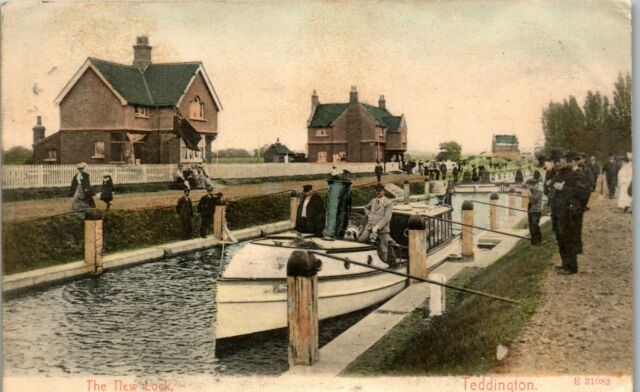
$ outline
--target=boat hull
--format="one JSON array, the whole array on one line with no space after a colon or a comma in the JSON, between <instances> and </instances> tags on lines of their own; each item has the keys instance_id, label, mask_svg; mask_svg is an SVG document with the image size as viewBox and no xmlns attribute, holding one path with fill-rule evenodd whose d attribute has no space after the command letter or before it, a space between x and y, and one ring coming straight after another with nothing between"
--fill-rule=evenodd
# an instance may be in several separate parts
<instances>
[{"instance_id":1,"label":"boat hull","mask_svg":"<svg viewBox=\"0 0 640 392\"><path fill-rule=\"evenodd\" d=\"M221 279L217 283L216 340L287 327L287 282L285 277L281 279L255 279L251 280ZM371 271L347 276L318 277L318 305L319 319L326 319L359 310L381 302L395 295L406 287L407 278L378 271ZM407 272L406 264L393 269L403 273Z\"/></svg>"}]
</instances>

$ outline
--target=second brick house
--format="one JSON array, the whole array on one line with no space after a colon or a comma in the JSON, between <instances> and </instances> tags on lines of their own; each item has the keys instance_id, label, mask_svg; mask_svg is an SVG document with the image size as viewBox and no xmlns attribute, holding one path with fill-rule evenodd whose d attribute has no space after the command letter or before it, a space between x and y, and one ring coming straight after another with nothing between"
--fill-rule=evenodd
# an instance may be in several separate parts
<instances>
[{"instance_id":1,"label":"second brick house","mask_svg":"<svg viewBox=\"0 0 640 392\"><path fill-rule=\"evenodd\" d=\"M341 161L356 162L373 162L377 160L389 162L402 160L407 149L407 125L404 115L394 116L386 107L384 96L380 96L378 107L359 102L357 89L352 85L348 103L335 103L321 104L315 90L312 96L312 109L307 125L307 134L308 162L337 162Z\"/></svg>"}]
</instances>

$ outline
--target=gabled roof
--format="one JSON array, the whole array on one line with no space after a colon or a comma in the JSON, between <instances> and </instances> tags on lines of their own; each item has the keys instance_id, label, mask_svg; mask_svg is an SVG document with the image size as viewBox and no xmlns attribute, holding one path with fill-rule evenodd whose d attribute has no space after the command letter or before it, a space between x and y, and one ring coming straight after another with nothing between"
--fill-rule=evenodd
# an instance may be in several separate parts
<instances>
[{"instance_id":1,"label":"gabled roof","mask_svg":"<svg viewBox=\"0 0 640 392\"><path fill-rule=\"evenodd\" d=\"M518 140L516 135L495 135L494 138L495 143L500 144L518 144Z\"/></svg>"},{"instance_id":2,"label":"gabled roof","mask_svg":"<svg viewBox=\"0 0 640 392\"><path fill-rule=\"evenodd\" d=\"M92 68L121 101L124 104L134 104L148 106L178 106L197 74L201 73L219 110L223 108L205 72L201 62L194 62L150 64L144 71L133 65L125 65L89 57L80 69L55 100L58 104L66 95L88 68Z\"/></svg>"},{"instance_id":3,"label":"gabled roof","mask_svg":"<svg viewBox=\"0 0 640 392\"><path fill-rule=\"evenodd\" d=\"M309 125L310 128L322 128L329 127L350 105L346 103L331 103L329 104L320 104L317 106ZM381 126L386 128L391 132L397 132L401 124L402 116L394 116L386 109L382 109L378 107L363 103L360 103L364 108Z\"/></svg>"}]
</instances>

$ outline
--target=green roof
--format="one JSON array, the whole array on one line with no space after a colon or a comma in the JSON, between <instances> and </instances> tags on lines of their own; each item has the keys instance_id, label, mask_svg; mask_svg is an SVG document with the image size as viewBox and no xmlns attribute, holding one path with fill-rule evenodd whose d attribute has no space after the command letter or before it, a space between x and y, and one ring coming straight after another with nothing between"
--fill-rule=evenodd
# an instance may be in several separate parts
<instances>
[{"instance_id":1,"label":"green roof","mask_svg":"<svg viewBox=\"0 0 640 392\"><path fill-rule=\"evenodd\" d=\"M320 104L317 106L310 123L309 128L321 128L328 127L348 108L349 104L343 103L332 103L330 104ZM401 122L401 116L393 116L388 110L367 104L362 103L362 105L367 111L381 126L385 127L391 132L397 132Z\"/></svg>"},{"instance_id":2,"label":"green roof","mask_svg":"<svg viewBox=\"0 0 640 392\"><path fill-rule=\"evenodd\" d=\"M518 144L518 140L516 136L517 135L495 135L494 137L495 143L504 144Z\"/></svg>"},{"instance_id":3,"label":"green roof","mask_svg":"<svg viewBox=\"0 0 640 392\"><path fill-rule=\"evenodd\" d=\"M135 66L119 64L97 59L90 58L91 63L95 66L116 91L130 104L136 104L148 106L173 106L177 104L200 65L198 62L158 64L150 64L144 72Z\"/></svg>"},{"instance_id":4,"label":"green roof","mask_svg":"<svg viewBox=\"0 0 640 392\"><path fill-rule=\"evenodd\" d=\"M282 155L286 155L293 152L289 150L286 146L278 142L279 143L272 144L269 148L270 150L274 150L277 154Z\"/></svg>"}]
</instances>

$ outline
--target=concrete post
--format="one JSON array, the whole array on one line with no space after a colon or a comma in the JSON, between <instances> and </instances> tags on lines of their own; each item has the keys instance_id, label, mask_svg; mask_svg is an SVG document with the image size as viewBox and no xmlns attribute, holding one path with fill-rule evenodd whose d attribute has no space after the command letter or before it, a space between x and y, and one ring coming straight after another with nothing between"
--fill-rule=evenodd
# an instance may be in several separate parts
<instances>
[{"instance_id":1,"label":"concrete post","mask_svg":"<svg viewBox=\"0 0 640 392\"><path fill-rule=\"evenodd\" d=\"M221 195L217 202L217 204L214 212L213 223L213 227L212 229L214 237L219 240L224 241L226 238L226 233L225 229L227 224L226 221L226 201Z\"/></svg>"},{"instance_id":2,"label":"concrete post","mask_svg":"<svg viewBox=\"0 0 640 392\"><path fill-rule=\"evenodd\" d=\"M319 340L317 274L320 262L313 256L304 251L297 250L292 252L287 264L287 290L288 328L288 356L289 366L302 365L312 366L319 358Z\"/></svg>"},{"instance_id":3,"label":"concrete post","mask_svg":"<svg viewBox=\"0 0 640 392\"><path fill-rule=\"evenodd\" d=\"M429 309L429 316L440 316L444 313L445 309L445 288L442 286L434 284L431 284L430 288ZM445 276L441 274L432 274L429 279L441 283L445 283Z\"/></svg>"},{"instance_id":4,"label":"concrete post","mask_svg":"<svg viewBox=\"0 0 640 392\"><path fill-rule=\"evenodd\" d=\"M85 218L84 225L84 260L86 264L92 267L94 277L102 274L104 269L103 264L103 220L94 218Z\"/></svg>"},{"instance_id":5,"label":"concrete post","mask_svg":"<svg viewBox=\"0 0 640 392\"><path fill-rule=\"evenodd\" d=\"M408 180L405 180L403 184L404 186L404 201L405 203L409 203L410 201L410 184Z\"/></svg>"},{"instance_id":6,"label":"concrete post","mask_svg":"<svg viewBox=\"0 0 640 392\"><path fill-rule=\"evenodd\" d=\"M410 275L425 279L427 278L428 273L427 239L426 224L424 218L418 215L412 215L409 219L407 224L408 232L409 272ZM411 284L420 282L411 278L409 283Z\"/></svg>"},{"instance_id":7,"label":"concrete post","mask_svg":"<svg viewBox=\"0 0 640 392\"><path fill-rule=\"evenodd\" d=\"M498 228L497 207L497 203L499 199L499 195L496 193L492 193L490 196L490 228L493 230L497 230Z\"/></svg>"},{"instance_id":8,"label":"concrete post","mask_svg":"<svg viewBox=\"0 0 640 392\"><path fill-rule=\"evenodd\" d=\"M297 217L297 213L299 201L297 193L293 190L290 195L290 220L293 225L295 225Z\"/></svg>"},{"instance_id":9,"label":"concrete post","mask_svg":"<svg viewBox=\"0 0 640 392\"><path fill-rule=\"evenodd\" d=\"M468 226L462 226L461 232L462 242L462 256L465 258L474 258L473 245L473 236L472 227L469 227L474 225L474 210L473 203L469 200L465 200L463 203L461 208L462 212L463 224Z\"/></svg>"},{"instance_id":10,"label":"concrete post","mask_svg":"<svg viewBox=\"0 0 640 392\"><path fill-rule=\"evenodd\" d=\"M515 211L516 210L512 209L516 207L516 198L515 191L514 187L509 189L508 202L508 207L510 208L508 211L508 216L513 216L515 215Z\"/></svg>"}]
</instances>

